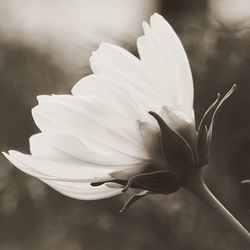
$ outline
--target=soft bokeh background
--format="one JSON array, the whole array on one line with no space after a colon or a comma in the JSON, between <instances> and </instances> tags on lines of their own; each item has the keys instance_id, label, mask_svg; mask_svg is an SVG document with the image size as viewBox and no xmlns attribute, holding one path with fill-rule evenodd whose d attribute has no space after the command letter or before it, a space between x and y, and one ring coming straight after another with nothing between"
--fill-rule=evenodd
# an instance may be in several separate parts
<instances>
[{"instance_id":1,"label":"soft bokeh background","mask_svg":"<svg viewBox=\"0 0 250 250\"><path fill-rule=\"evenodd\" d=\"M68 93L77 80L89 73L88 58L101 41L106 41L118 44L136 53L135 44L136 38L142 33L141 20L148 20L150 14L157 11L165 16L179 35L187 52L193 72L195 88L195 109L198 120L219 91L224 93L235 83L239 84L237 91L225 105L216 122L213 140L211 162L204 172L206 181L215 194L245 227L250 231L250 185L242 185L240 181L250 177L250 6L250 1L216 0L199 1L171 0L158 1L150 0L75 0L71 1L61 0L12 0L6 1L0 0L0 141L1 151L12 149L28 152L28 137L38 131L33 122L30 111L36 104L36 96L40 94L61 93ZM108 249L127 250L150 250L154 249L189 250L236 250L245 249L237 236L226 227L197 199L183 190L168 196L156 196L143 199L124 214L118 214L123 202L128 198L128 194L101 201L79 201L64 197L43 184L38 180L24 174L14 168L1 155L0 160L0 250L104 250Z\"/></svg>"}]
</instances>

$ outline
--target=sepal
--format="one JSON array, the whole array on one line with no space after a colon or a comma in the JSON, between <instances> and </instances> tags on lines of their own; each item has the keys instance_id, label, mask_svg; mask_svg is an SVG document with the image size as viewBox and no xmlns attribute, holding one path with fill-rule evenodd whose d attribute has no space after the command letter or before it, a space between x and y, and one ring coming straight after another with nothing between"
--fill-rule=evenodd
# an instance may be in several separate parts
<instances>
[{"instance_id":1,"label":"sepal","mask_svg":"<svg viewBox=\"0 0 250 250\"><path fill-rule=\"evenodd\" d=\"M154 112L150 111L149 114L151 114L157 121L159 125L161 132L161 145L162 153L164 154L166 162L169 164L170 170L176 173L180 176L182 176L189 172L194 166L195 164L193 153L190 146L184 138L176 132L171 129L159 115Z\"/></svg>"},{"instance_id":2,"label":"sepal","mask_svg":"<svg viewBox=\"0 0 250 250\"><path fill-rule=\"evenodd\" d=\"M216 117L222 106L225 102L232 94L236 89L236 85L234 84L232 88L227 92L223 98L221 98L221 96L218 92L217 98L210 106L205 113L202 118L198 128L198 132L197 139L196 147L197 159L198 159L197 166L202 167L208 163L209 153L210 147L213 131L213 129Z\"/></svg>"},{"instance_id":3,"label":"sepal","mask_svg":"<svg viewBox=\"0 0 250 250\"><path fill-rule=\"evenodd\" d=\"M120 213L122 213L126 210L133 204L137 201L144 197L145 196L150 193L149 191L145 190L141 191L140 193L132 195L126 203L125 203L120 211Z\"/></svg>"},{"instance_id":4,"label":"sepal","mask_svg":"<svg viewBox=\"0 0 250 250\"><path fill-rule=\"evenodd\" d=\"M217 97L217 99L211 104L204 114L200 122L198 129L196 146L197 160L198 161L197 165L201 167L207 164L208 163L209 153L209 145L210 147L208 140L208 127L211 121L212 117L213 114L219 101L220 101L221 96L218 92Z\"/></svg>"},{"instance_id":5,"label":"sepal","mask_svg":"<svg viewBox=\"0 0 250 250\"><path fill-rule=\"evenodd\" d=\"M153 193L163 194L167 194L175 192L180 188L180 180L178 176L175 173L166 171L154 171L156 172L145 173L137 175L132 177L128 180L127 184L123 190L123 192L127 191L129 187L134 188L138 188L150 191Z\"/></svg>"}]
</instances>

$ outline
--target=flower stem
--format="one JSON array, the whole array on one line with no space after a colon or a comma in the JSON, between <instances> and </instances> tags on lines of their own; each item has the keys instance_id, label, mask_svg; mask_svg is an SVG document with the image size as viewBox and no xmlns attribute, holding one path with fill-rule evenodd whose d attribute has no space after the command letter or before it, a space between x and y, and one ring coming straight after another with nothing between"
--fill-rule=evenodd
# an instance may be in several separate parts
<instances>
[{"instance_id":1,"label":"flower stem","mask_svg":"<svg viewBox=\"0 0 250 250\"><path fill-rule=\"evenodd\" d=\"M197 171L197 172L189 176L186 180L183 186L188 190L198 197L201 200L211 209L217 214L217 216L223 220L225 224L229 226L236 233L241 237L242 241L246 243L246 246L250 247L250 235L249 233L233 216L217 199L211 192L206 185L202 177L201 172L202 171Z\"/></svg>"}]
</instances>

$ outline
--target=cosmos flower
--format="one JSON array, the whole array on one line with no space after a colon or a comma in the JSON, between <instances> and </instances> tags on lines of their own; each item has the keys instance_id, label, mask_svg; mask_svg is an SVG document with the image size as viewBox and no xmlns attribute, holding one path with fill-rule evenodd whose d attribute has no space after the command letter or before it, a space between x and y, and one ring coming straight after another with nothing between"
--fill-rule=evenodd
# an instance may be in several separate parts
<instances>
[{"instance_id":1,"label":"cosmos flower","mask_svg":"<svg viewBox=\"0 0 250 250\"><path fill-rule=\"evenodd\" d=\"M186 185L190 176L207 163L209 158L209 149L215 116L222 103L227 99L234 90L235 85L222 99L219 94L214 103L207 109L196 131L195 118L193 108L193 82L189 63L182 44L171 27L163 17L155 13L150 20L150 24L143 23L144 35L138 38L137 45L140 59L118 46L103 43L90 57L90 63L93 74L83 78L73 87L71 95L38 96L38 104L32 111L33 118L42 133L34 135L30 138L30 155L11 150L5 156L18 168L28 174L38 178L59 192L72 198L86 200L101 199L113 196L132 188L139 191L126 203L125 208L138 199L148 194L168 194L176 191L181 187Z\"/></svg>"}]
</instances>

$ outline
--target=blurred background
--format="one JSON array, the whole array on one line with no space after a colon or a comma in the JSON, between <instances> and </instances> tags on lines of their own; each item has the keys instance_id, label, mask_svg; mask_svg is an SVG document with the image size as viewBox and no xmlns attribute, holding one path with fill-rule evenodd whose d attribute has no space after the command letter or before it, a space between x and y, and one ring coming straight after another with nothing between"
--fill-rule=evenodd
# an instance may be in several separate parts
<instances>
[{"instance_id":1,"label":"blurred background","mask_svg":"<svg viewBox=\"0 0 250 250\"><path fill-rule=\"evenodd\" d=\"M135 41L142 32L141 20L148 20L150 15L156 11L165 16L177 32L188 54L194 79L195 91L195 113L198 121L218 92L224 93L236 82L239 88L225 105L217 120L214 132L210 165L203 171L207 184L218 198L249 231L250 229L250 185L239 183L246 178L250 179L250 8L250 0L235 1L231 0L166 0L162 1L152 0L76 0L70 1L60 0L0 0L0 141L1 151L12 149L29 152L28 137L38 132L33 122L30 111L36 104L36 96L40 94L69 93L76 81L90 73L88 59L91 53L103 41L114 43L126 48L136 54ZM104 250L108 249L127 250L150 250L154 249L189 250L236 250L245 249L237 236L226 227L197 199L183 190L168 196L156 196L144 198L125 213L119 215L119 210L128 196L127 194L102 201L79 201L64 197L36 179L22 173L0 155L0 250Z\"/></svg>"}]
</instances>

